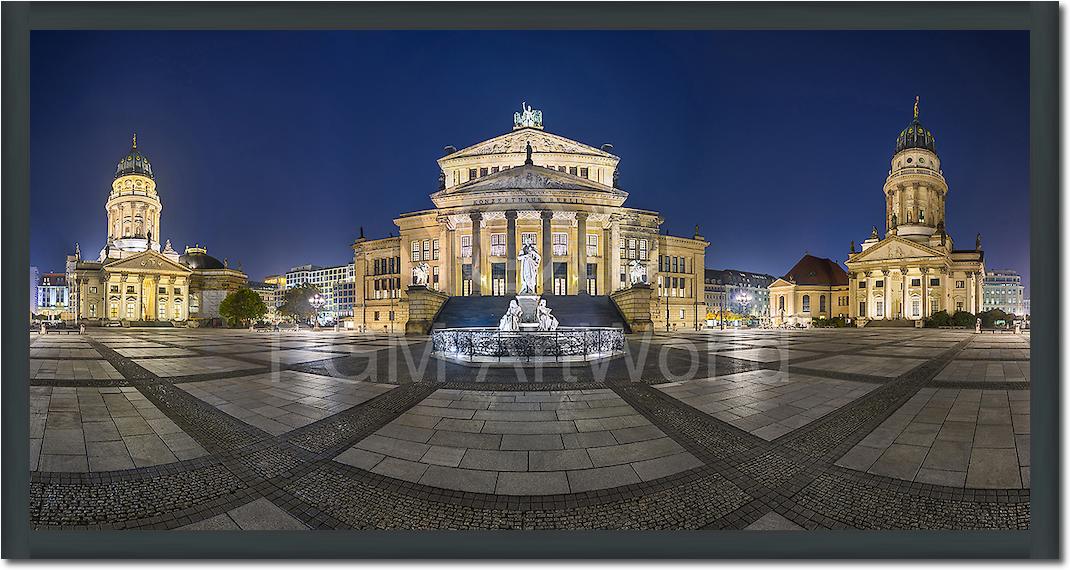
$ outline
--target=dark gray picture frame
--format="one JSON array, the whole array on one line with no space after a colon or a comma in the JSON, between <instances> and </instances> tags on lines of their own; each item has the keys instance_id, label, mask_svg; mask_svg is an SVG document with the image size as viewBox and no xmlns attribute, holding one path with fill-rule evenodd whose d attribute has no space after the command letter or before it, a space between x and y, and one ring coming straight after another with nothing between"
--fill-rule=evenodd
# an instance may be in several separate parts
<instances>
[{"instance_id":1,"label":"dark gray picture frame","mask_svg":"<svg viewBox=\"0 0 1070 570\"><path fill-rule=\"evenodd\" d=\"M1054 558L1059 556L1059 306L1059 125L1058 6L1055 2L1011 3L619 3L179 3L44 3L10 2L3 4L3 237L5 242L3 304L5 309L3 358L3 557L8 558L119 557L366 558L785 558L789 557L856 558L952 557L959 558ZM950 532L607 532L304 532L188 533L95 531L35 532L28 527L28 339L25 304L28 293L29 247L30 31L48 29L140 30L369 29L829 29L1028 30L1030 34L1030 90L1032 354L1032 478L1031 531Z\"/></svg>"}]
</instances>

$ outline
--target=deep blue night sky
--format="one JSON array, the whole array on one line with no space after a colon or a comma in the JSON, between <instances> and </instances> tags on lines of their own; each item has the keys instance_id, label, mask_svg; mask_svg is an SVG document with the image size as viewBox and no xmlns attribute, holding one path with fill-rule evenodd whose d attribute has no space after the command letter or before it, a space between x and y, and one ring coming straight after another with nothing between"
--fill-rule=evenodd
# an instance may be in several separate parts
<instances>
[{"instance_id":1,"label":"deep blue night sky","mask_svg":"<svg viewBox=\"0 0 1070 570\"><path fill-rule=\"evenodd\" d=\"M861 243L875 224L883 230L883 186L897 133L911 121L914 96L921 95L921 122L934 132L949 186L948 229L959 248L972 248L975 234L982 231L987 267L1018 269L1028 281L1028 34L1017 32L34 32L31 39L31 262L42 270L59 270L77 240L85 257L95 257L106 236L105 204L116 162L129 149L131 132L137 130L139 147L153 163L163 206L161 233L178 250L197 242L257 279L303 263L338 264L352 260L350 245L362 225L370 238L397 231L391 220L399 213L429 208L443 146L466 146L508 131L522 100L543 111L546 130L596 146L610 141L621 159L621 186L631 194L627 205L661 211L670 234L689 235L697 223L710 243L705 264L783 275L804 252L843 261L851 240Z\"/></svg>"}]
</instances>

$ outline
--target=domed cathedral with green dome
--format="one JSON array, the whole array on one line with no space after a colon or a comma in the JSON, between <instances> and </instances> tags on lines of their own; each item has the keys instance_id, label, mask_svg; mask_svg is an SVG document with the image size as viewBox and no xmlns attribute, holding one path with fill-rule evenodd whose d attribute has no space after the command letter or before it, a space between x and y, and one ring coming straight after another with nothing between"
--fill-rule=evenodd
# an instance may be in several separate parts
<instances>
[{"instance_id":1,"label":"domed cathedral with green dome","mask_svg":"<svg viewBox=\"0 0 1070 570\"><path fill-rule=\"evenodd\" d=\"M163 322L197 324L219 320L218 306L226 294L247 284L247 276L238 269L231 269L228 263L207 255L207 250L201 246L187 247L183 255L173 249L169 239L161 246L161 215L163 208L151 162L139 146L135 132L129 150L119 158L106 202L107 230L104 245L95 259L84 259L77 243L74 254L67 256L66 272L73 313L78 321L87 324Z\"/></svg>"},{"instance_id":2,"label":"domed cathedral with green dome","mask_svg":"<svg viewBox=\"0 0 1070 570\"><path fill-rule=\"evenodd\" d=\"M971 248L956 249L949 233L945 209L949 188L942 171L934 134L920 122L919 98L915 98L912 122L899 133L883 190L886 207L883 238L876 225L858 248L853 241L846 263L850 281L851 315L862 325L894 325L915 326L938 311L978 313L982 307L984 272L984 259L979 232Z\"/></svg>"}]
</instances>

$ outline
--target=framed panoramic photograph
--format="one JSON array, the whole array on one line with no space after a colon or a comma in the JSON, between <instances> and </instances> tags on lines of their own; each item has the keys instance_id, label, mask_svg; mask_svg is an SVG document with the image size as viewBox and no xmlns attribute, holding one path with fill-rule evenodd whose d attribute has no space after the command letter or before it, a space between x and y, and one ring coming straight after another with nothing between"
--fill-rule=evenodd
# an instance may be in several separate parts
<instances>
[{"instance_id":1,"label":"framed panoramic photograph","mask_svg":"<svg viewBox=\"0 0 1070 570\"><path fill-rule=\"evenodd\" d=\"M1052 558L1058 556L1058 18L1056 3L575 4L4 3L3 7L4 457L4 557L459 558Z\"/></svg>"}]
</instances>

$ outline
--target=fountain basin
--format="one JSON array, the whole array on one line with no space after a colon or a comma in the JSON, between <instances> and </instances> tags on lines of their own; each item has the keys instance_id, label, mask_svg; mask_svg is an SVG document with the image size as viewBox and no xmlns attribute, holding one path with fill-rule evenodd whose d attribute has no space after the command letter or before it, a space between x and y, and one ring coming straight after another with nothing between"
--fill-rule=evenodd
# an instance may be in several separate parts
<instances>
[{"instance_id":1,"label":"fountain basin","mask_svg":"<svg viewBox=\"0 0 1070 570\"><path fill-rule=\"evenodd\" d=\"M518 331L503 331L488 327L435 329L431 332L432 354L444 359L465 362L511 363L562 362L583 362L611 357L624 352L624 332L621 328L597 327L560 327L553 331L522 330Z\"/></svg>"}]
</instances>

